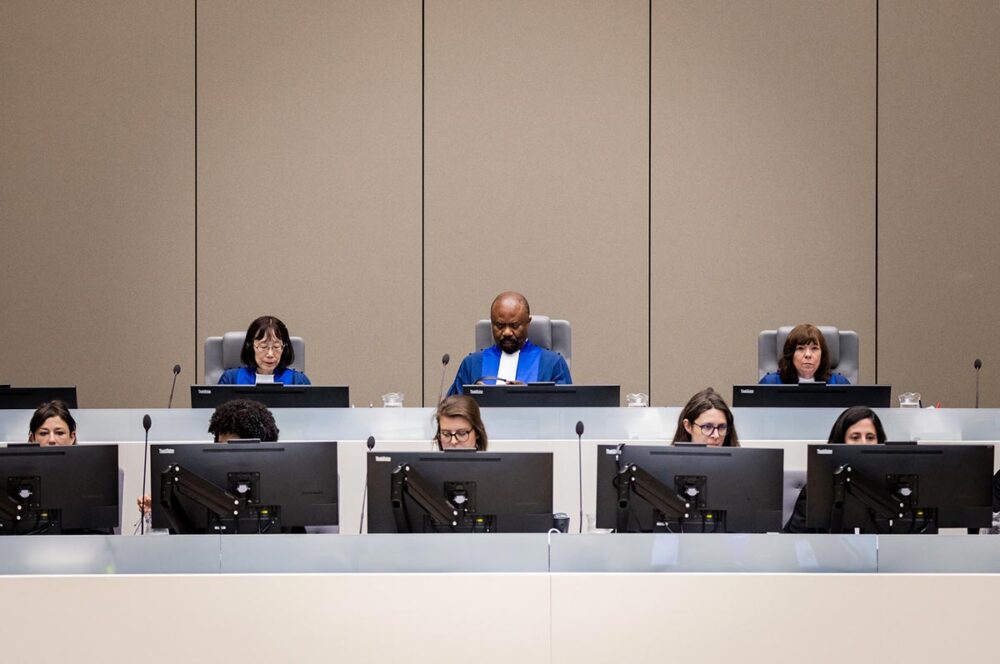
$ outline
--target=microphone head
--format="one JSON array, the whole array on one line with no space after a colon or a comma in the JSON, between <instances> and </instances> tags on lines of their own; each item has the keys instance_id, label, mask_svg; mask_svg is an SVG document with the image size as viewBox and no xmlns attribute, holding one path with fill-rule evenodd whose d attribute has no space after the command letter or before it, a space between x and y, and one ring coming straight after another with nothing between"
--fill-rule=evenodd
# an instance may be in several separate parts
<instances>
[{"instance_id":1,"label":"microphone head","mask_svg":"<svg viewBox=\"0 0 1000 664\"><path fill-rule=\"evenodd\" d=\"M151 429L151 418L149 414L145 414L143 418L142 422L144 430L147 432Z\"/></svg>"},{"instance_id":2,"label":"microphone head","mask_svg":"<svg viewBox=\"0 0 1000 664\"><path fill-rule=\"evenodd\" d=\"M579 438L580 435L581 437L584 432L584 425L582 421L578 421L576 424L575 431Z\"/></svg>"},{"instance_id":3,"label":"microphone head","mask_svg":"<svg viewBox=\"0 0 1000 664\"><path fill-rule=\"evenodd\" d=\"M449 364L450 360L450 355L446 352L442 357L441 361L443 366L447 366Z\"/></svg>"},{"instance_id":4,"label":"microphone head","mask_svg":"<svg viewBox=\"0 0 1000 664\"><path fill-rule=\"evenodd\" d=\"M367 440L367 450L372 451L375 445L375 437L373 436L369 436Z\"/></svg>"},{"instance_id":5,"label":"microphone head","mask_svg":"<svg viewBox=\"0 0 1000 664\"><path fill-rule=\"evenodd\" d=\"M173 368L173 373L174 375L178 375L181 371L181 367L179 364L175 364Z\"/></svg>"},{"instance_id":6,"label":"microphone head","mask_svg":"<svg viewBox=\"0 0 1000 664\"><path fill-rule=\"evenodd\" d=\"M977 358L974 362L974 369L978 370L982 367L982 363L981 359Z\"/></svg>"}]
</instances>

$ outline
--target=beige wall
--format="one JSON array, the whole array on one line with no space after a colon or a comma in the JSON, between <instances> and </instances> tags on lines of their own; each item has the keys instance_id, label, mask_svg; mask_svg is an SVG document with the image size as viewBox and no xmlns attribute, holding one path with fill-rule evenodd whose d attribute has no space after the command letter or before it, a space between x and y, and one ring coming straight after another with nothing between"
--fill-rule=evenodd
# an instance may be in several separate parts
<instances>
[{"instance_id":1,"label":"beige wall","mask_svg":"<svg viewBox=\"0 0 1000 664\"><path fill-rule=\"evenodd\" d=\"M816 3L652 2L578 2L410 2L197 3L141 3L97 1L0 4L0 212L4 233L0 288L5 365L0 382L79 385L82 406L160 406L166 400L172 364L183 364L182 385L201 377L203 337L245 327L256 314L274 312L307 340L307 370L315 383L350 383L354 402L363 406L391 388L406 392L408 406L434 402L443 352L453 356L448 379L472 344L472 327L501 288L524 290L537 312L574 323L574 376L578 382L615 382L628 391L651 390L655 404L680 404L697 388L754 380L756 331L805 319L859 331L864 381L877 379L951 405L972 405L973 358L984 359L984 405L1000 405L1000 382L989 344L997 307L998 103L997 3L880 2Z\"/></svg>"},{"instance_id":2,"label":"beige wall","mask_svg":"<svg viewBox=\"0 0 1000 664\"><path fill-rule=\"evenodd\" d=\"M861 338L862 380L873 381L875 239L875 38L873 2L804 3L788 0L774 3L671 2L654 4L652 79L652 279L653 403L682 405L692 393L712 384L729 398L732 383L757 381L756 338L758 331L806 321L856 330Z\"/></svg>"},{"instance_id":3,"label":"beige wall","mask_svg":"<svg viewBox=\"0 0 1000 664\"><path fill-rule=\"evenodd\" d=\"M167 406L172 366L179 361L191 376L194 344L194 38L192 4L129 1L67 2L5 2L0 5L0 219L3 231L0 265L0 335L3 344L0 382L21 385L76 384L81 406Z\"/></svg>"},{"instance_id":4,"label":"beige wall","mask_svg":"<svg viewBox=\"0 0 1000 664\"><path fill-rule=\"evenodd\" d=\"M533 312L574 322L572 373L576 382L618 382L627 390L645 390L647 382L647 2L525 2L428 2L426 66L425 386L428 404L437 398L442 353L449 352L455 361L447 377L452 380L460 359L474 349L473 322L488 317L490 302L500 290L515 289L527 295Z\"/></svg>"},{"instance_id":5,"label":"beige wall","mask_svg":"<svg viewBox=\"0 0 1000 664\"><path fill-rule=\"evenodd\" d=\"M975 397L974 358L983 359L981 406L1000 407L1000 353L997 346L1000 303L1000 70L1000 4L994 0L961 3L892 1L880 3L879 226L879 379L923 394L925 403L941 402L948 407L972 407Z\"/></svg>"},{"instance_id":6,"label":"beige wall","mask_svg":"<svg viewBox=\"0 0 1000 664\"><path fill-rule=\"evenodd\" d=\"M315 384L350 384L354 403L366 406L389 388L418 394L420 383L420 8L418 3L317 1L296 3L211 2L198 4L199 143L198 338L245 328L259 314L274 313L306 341L306 372Z\"/></svg>"}]
</instances>

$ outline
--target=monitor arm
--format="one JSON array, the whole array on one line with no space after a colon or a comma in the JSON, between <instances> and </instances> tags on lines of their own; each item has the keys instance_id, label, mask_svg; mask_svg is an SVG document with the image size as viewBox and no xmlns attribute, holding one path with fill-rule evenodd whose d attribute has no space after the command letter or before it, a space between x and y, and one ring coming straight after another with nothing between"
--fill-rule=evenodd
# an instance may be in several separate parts
<instances>
[{"instance_id":1,"label":"monitor arm","mask_svg":"<svg viewBox=\"0 0 1000 664\"><path fill-rule=\"evenodd\" d=\"M404 495L408 495L423 509L427 512L435 523L454 527L458 525L458 509L438 493L434 492L419 473L408 464L402 464L392 472L391 481L391 502L398 533L410 533L412 529L408 521L403 503Z\"/></svg>"},{"instance_id":2,"label":"monitor arm","mask_svg":"<svg viewBox=\"0 0 1000 664\"><path fill-rule=\"evenodd\" d=\"M690 502L687 501L636 464L632 463L625 466L616 477L616 484L618 492L617 521L617 532L627 532L630 506L630 494L633 492L661 512L669 519L681 519L690 517Z\"/></svg>"},{"instance_id":3,"label":"monitor arm","mask_svg":"<svg viewBox=\"0 0 1000 664\"><path fill-rule=\"evenodd\" d=\"M833 472L833 514L831 520L831 532L839 532L841 528L841 518L843 505L848 494L854 497L867 507L884 518L891 520L903 517L903 511L906 506L882 487L873 482L863 474L855 472L850 464L843 464Z\"/></svg>"},{"instance_id":4,"label":"monitor arm","mask_svg":"<svg viewBox=\"0 0 1000 664\"><path fill-rule=\"evenodd\" d=\"M192 528L183 509L176 499L178 495L188 498L220 517L238 517L240 513L241 501L238 497L179 465L173 464L161 473L160 503L164 508L174 530L178 532L192 532Z\"/></svg>"}]
</instances>

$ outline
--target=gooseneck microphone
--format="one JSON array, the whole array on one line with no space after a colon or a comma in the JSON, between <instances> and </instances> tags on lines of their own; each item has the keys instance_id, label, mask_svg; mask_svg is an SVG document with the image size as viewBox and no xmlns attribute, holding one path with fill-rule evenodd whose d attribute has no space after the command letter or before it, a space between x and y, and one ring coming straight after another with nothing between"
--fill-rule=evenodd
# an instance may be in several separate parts
<instances>
[{"instance_id":1,"label":"gooseneck microphone","mask_svg":"<svg viewBox=\"0 0 1000 664\"><path fill-rule=\"evenodd\" d=\"M439 388L439 395L437 403L435 407L440 403L444 396L444 384L446 368L450 361L450 355L446 352L441 359L442 366L442 370Z\"/></svg>"},{"instance_id":2,"label":"gooseneck microphone","mask_svg":"<svg viewBox=\"0 0 1000 664\"><path fill-rule=\"evenodd\" d=\"M175 364L173 368L173 378L172 385L168 402L168 409L172 407L172 401L174 394L176 384L177 376L181 371L181 367L179 364Z\"/></svg>"},{"instance_id":3,"label":"gooseneck microphone","mask_svg":"<svg viewBox=\"0 0 1000 664\"><path fill-rule=\"evenodd\" d=\"M143 478L141 498L143 502L143 509L141 513L140 526L140 535L144 534L144 529L146 517L146 507L145 502L147 474L147 464L149 444L149 431L151 427L151 418L149 414L145 414L143 418L142 423L145 432L143 466L142 478ZM148 509L151 509L151 501Z\"/></svg>"},{"instance_id":4,"label":"gooseneck microphone","mask_svg":"<svg viewBox=\"0 0 1000 664\"><path fill-rule=\"evenodd\" d=\"M363 533L367 493L368 484L367 477L367 471L366 476L361 511L361 515L359 525L359 535ZM375 446L375 440L374 436L369 436L367 440L367 448L370 453Z\"/></svg>"},{"instance_id":5,"label":"gooseneck microphone","mask_svg":"<svg viewBox=\"0 0 1000 664\"><path fill-rule=\"evenodd\" d=\"M578 532L582 534L583 520L583 496L582 473L582 436L584 432L584 425L582 421L577 421L575 429L578 439L578 464L579 486L579 528Z\"/></svg>"},{"instance_id":6,"label":"gooseneck microphone","mask_svg":"<svg viewBox=\"0 0 1000 664\"><path fill-rule=\"evenodd\" d=\"M975 398L975 408L979 409L980 405L980 370L982 366L982 362L980 358L976 358L973 365L975 372L976 377Z\"/></svg>"}]
</instances>

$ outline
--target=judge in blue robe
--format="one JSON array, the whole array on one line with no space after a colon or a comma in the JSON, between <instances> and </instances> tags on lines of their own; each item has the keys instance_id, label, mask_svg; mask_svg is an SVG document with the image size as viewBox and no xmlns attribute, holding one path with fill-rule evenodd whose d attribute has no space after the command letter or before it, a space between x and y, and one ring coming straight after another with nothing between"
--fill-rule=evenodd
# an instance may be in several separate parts
<instances>
[{"instance_id":1,"label":"judge in blue robe","mask_svg":"<svg viewBox=\"0 0 1000 664\"><path fill-rule=\"evenodd\" d=\"M495 345L467 355L462 361L448 395L461 394L463 385L470 384L496 384L499 376L501 383L553 382L559 384L571 384L572 380L568 365L560 354L537 346L527 339L530 322L530 308L524 295L513 292L504 292L497 296L491 307L491 322Z\"/></svg>"}]
</instances>

